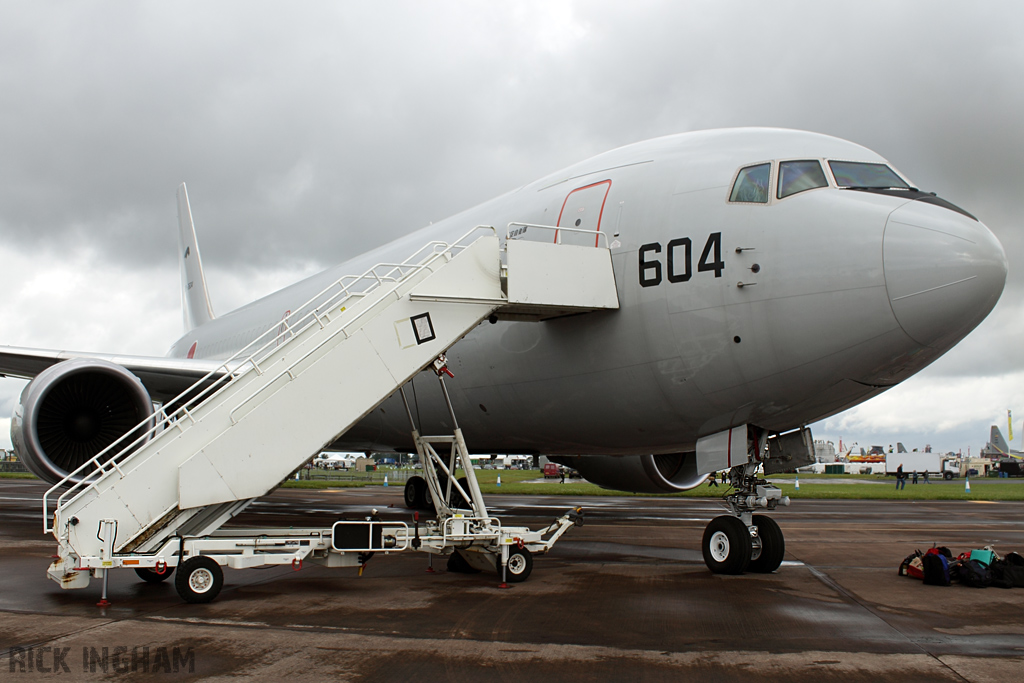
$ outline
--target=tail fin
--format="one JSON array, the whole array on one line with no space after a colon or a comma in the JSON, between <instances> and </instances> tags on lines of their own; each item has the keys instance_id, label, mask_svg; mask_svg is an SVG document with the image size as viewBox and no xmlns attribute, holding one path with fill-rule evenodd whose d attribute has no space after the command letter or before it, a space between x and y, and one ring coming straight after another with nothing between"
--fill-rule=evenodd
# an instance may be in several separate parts
<instances>
[{"instance_id":1,"label":"tail fin","mask_svg":"<svg viewBox=\"0 0 1024 683\"><path fill-rule=\"evenodd\" d=\"M178 187L177 196L179 227L179 256L182 290L182 304L184 327L187 332L215 318L210 302L189 204L185 182Z\"/></svg>"},{"instance_id":2,"label":"tail fin","mask_svg":"<svg viewBox=\"0 0 1024 683\"><path fill-rule=\"evenodd\" d=\"M897 452L900 453L906 453L907 451L905 447L902 443L903 442L897 442Z\"/></svg>"},{"instance_id":3,"label":"tail fin","mask_svg":"<svg viewBox=\"0 0 1024 683\"><path fill-rule=\"evenodd\" d=\"M1010 450L1009 446L1003 437L998 427L992 424L990 434L990 444L998 451L1005 454L1009 454Z\"/></svg>"}]
</instances>

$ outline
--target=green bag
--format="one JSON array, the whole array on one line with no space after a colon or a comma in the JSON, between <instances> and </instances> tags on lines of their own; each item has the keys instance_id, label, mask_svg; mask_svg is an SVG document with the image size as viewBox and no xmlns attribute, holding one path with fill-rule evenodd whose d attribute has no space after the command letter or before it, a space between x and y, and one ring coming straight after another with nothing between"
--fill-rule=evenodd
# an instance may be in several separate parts
<instances>
[{"instance_id":1,"label":"green bag","mask_svg":"<svg viewBox=\"0 0 1024 683\"><path fill-rule=\"evenodd\" d=\"M995 558L995 554L994 551L987 549L981 550L972 550L969 559L979 561L985 564L986 566L990 566Z\"/></svg>"}]
</instances>

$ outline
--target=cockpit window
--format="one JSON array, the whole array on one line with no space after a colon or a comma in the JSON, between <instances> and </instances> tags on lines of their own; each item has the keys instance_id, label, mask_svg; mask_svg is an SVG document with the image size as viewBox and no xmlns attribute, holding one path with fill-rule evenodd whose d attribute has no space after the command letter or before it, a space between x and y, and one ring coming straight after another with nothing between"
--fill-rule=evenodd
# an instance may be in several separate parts
<instances>
[{"instance_id":1,"label":"cockpit window","mask_svg":"<svg viewBox=\"0 0 1024 683\"><path fill-rule=\"evenodd\" d=\"M729 201L734 202L767 203L769 196L768 188L770 177L770 162L741 169L734 184Z\"/></svg>"},{"instance_id":2,"label":"cockpit window","mask_svg":"<svg viewBox=\"0 0 1024 683\"><path fill-rule=\"evenodd\" d=\"M829 165L838 186L845 188L884 188L909 189L908 185L890 168L886 164L839 161L828 161Z\"/></svg>"},{"instance_id":3,"label":"cockpit window","mask_svg":"<svg viewBox=\"0 0 1024 683\"><path fill-rule=\"evenodd\" d=\"M779 166L779 180L777 196L780 199L807 190L822 187L826 187L828 183L819 162L815 160L791 161L781 162Z\"/></svg>"}]
</instances>

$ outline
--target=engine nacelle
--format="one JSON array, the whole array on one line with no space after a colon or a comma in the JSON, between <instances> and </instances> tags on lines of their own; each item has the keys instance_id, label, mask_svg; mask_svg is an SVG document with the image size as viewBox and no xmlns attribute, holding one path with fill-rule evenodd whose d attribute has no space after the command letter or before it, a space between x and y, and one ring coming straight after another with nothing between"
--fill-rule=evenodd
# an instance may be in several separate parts
<instances>
[{"instance_id":1,"label":"engine nacelle","mask_svg":"<svg viewBox=\"0 0 1024 683\"><path fill-rule=\"evenodd\" d=\"M704 482L708 475L697 473L696 452L635 456L561 456L548 458L556 462L576 469L588 481L608 489L641 493L674 493L694 488Z\"/></svg>"},{"instance_id":2,"label":"engine nacelle","mask_svg":"<svg viewBox=\"0 0 1024 683\"><path fill-rule=\"evenodd\" d=\"M55 364L38 375L24 388L11 420L11 438L15 452L30 471L50 483L57 483L119 438L153 415L153 402L139 378L123 367L100 359L74 359ZM90 472L83 471L76 480Z\"/></svg>"}]
</instances>

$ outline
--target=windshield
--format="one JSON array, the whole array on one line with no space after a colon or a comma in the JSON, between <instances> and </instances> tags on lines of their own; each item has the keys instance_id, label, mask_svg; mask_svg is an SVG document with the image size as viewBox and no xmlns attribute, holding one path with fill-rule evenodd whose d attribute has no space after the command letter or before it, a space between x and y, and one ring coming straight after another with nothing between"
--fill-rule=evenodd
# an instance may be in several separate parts
<instances>
[{"instance_id":1,"label":"windshield","mask_svg":"<svg viewBox=\"0 0 1024 683\"><path fill-rule=\"evenodd\" d=\"M819 162L814 160L794 161L781 162L779 166L779 179L777 197L781 199L806 190L827 186L828 184Z\"/></svg>"},{"instance_id":2,"label":"windshield","mask_svg":"<svg viewBox=\"0 0 1024 683\"><path fill-rule=\"evenodd\" d=\"M770 162L744 168L739 173L734 184L729 200L731 202L760 203L767 203L769 198L768 187L770 176Z\"/></svg>"},{"instance_id":3,"label":"windshield","mask_svg":"<svg viewBox=\"0 0 1024 683\"><path fill-rule=\"evenodd\" d=\"M894 171L885 164L856 162L834 161L828 161L829 165L838 186L846 188L886 188L909 189L908 184L901 179Z\"/></svg>"}]
</instances>

